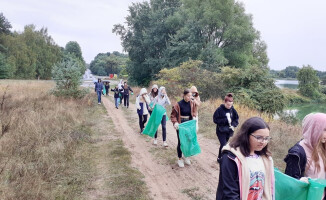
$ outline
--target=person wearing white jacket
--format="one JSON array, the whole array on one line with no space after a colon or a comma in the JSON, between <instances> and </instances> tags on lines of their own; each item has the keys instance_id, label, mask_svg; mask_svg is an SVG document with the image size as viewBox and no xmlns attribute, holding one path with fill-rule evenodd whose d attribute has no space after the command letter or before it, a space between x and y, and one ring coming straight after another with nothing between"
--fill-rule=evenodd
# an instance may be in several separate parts
<instances>
[{"instance_id":1,"label":"person wearing white jacket","mask_svg":"<svg viewBox=\"0 0 326 200\"><path fill-rule=\"evenodd\" d=\"M149 109L148 105L150 102L150 100L147 94L147 92L146 88L142 88L139 95L137 96L136 101L136 105L137 111L139 118L140 134L142 134L142 132L145 126L145 124L147 121L147 117L149 112L148 109Z\"/></svg>"},{"instance_id":2,"label":"person wearing white jacket","mask_svg":"<svg viewBox=\"0 0 326 200\"><path fill-rule=\"evenodd\" d=\"M157 103L158 104L164 107L164 109L167 105L171 105L171 103L168 96L167 95L165 87L161 86L158 91L158 95L155 97L154 102L154 107ZM162 128L162 132L163 144L164 147L168 147L168 145L166 141L166 113L165 113L162 118L161 124ZM153 142L155 146L157 143L157 133L156 131L154 142Z\"/></svg>"}]
</instances>

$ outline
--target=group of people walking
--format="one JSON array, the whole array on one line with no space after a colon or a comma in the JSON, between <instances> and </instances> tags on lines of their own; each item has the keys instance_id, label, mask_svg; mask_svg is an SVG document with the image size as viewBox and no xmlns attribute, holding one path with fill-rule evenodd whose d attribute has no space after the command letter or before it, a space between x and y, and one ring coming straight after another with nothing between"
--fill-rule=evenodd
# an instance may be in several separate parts
<instances>
[{"instance_id":1,"label":"group of people walking","mask_svg":"<svg viewBox=\"0 0 326 200\"><path fill-rule=\"evenodd\" d=\"M129 108L129 100L130 90L132 95L133 93L133 91L128 84L121 79L118 85L113 89L110 90L114 93L115 105L116 109L118 109L120 104L122 103L122 100L124 100L124 107ZM99 80L93 84L95 84L95 92L97 93L98 99L98 104L101 104L101 96L104 95L108 96L109 95L110 83L111 82L107 81L103 84L101 79L97 79ZM104 93L103 91L105 91L105 94Z\"/></svg>"},{"instance_id":2,"label":"group of people walking","mask_svg":"<svg viewBox=\"0 0 326 200\"><path fill-rule=\"evenodd\" d=\"M235 129L239 124L239 116L236 110L233 106L233 94L230 93L225 96L224 101L216 110L213 115L213 121L216 125L216 134L220 144L217 160L220 166L219 181L216 196L216 200L233 199L262 200L260 199L275 200L274 164L268 144L271 140L269 125L260 117L252 117L244 121L233 138ZM294 146L290 148L284 160L286 164L285 174L308 183L308 178L326 179L326 114L322 113L313 113L308 115L303 119L302 126L303 139L297 142ZM197 120L197 132L198 130L198 112L201 102L197 89L194 85L191 89L185 89L183 93L183 98L172 106L172 111L170 115L170 119L176 131L178 142L177 148L178 166L182 168L185 164L190 166L192 161L188 158L183 158L182 153L179 134L179 126L180 124L193 119ZM140 134L144 129L149 115L151 115L156 104L165 107L170 106L171 102L167 94L166 88L162 86L153 85L148 95L146 88L142 88L139 94L136 98L136 106L139 119ZM129 91L133 91L125 82L123 87L116 86L113 90L117 109L121 91L126 91L123 96L125 106L129 108ZM168 148L166 128L167 115L165 112L161 121L163 146ZM101 89L100 84L96 84L95 89L99 97ZM153 145L157 145L157 131L153 141Z\"/></svg>"},{"instance_id":3,"label":"group of people walking","mask_svg":"<svg viewBox=\"0 0 326 200\"><path fill-rule=\"evenodd\" d=\"M200 99L199 94L196 87L194 86L190 89L185 89L183 95L183 99L175 104L172 108L171 117L171 122L173 123L173 127L176 129L178 140L177 150L178 160L178 167L184 167L184 163L190 165L191 163L189 158L182 159L182 155L181 146L178 127L182 123L194 119L198 120L198 108L200 105ZM147 116L152 114L155 105L159 105L165 108L172 104L167 94L166 88L163 85L159 88L156 84L154 84L148 96L146 88L142 88L139 94L136 99L136 103L137 111L139 119L140 133L142 133L148 118ZM167 113L164 113L161 122L162 132L163 146L168 148L166 129ZM157 131L156 131L153 142L154 145L157 145Z\"/></svg>"}]
</instances>

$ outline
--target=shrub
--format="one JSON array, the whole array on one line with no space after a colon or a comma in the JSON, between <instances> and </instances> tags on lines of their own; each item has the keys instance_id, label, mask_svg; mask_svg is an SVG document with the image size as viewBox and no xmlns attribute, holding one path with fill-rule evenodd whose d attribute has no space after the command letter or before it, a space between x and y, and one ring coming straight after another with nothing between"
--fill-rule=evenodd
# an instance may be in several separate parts
<instances>
[{"instance_id":1,"label":"shrub","mask_svg":"<svg viewBox=\"0 0 326 200\"><path fill-rule=\"evenodd\" d=\"M169 95L178 99L181 98L184 89L189 88L193 85L196 86L200 94L201 99L204 100L211 98L216 98L221 97L225 94L224 90L223 83L219 74L214 72L211 72L201 68L202 62L197 60L191 60L181 64L181 66L170 69L162 69L158 75L159 81L158 79L157 84L165 86L167 91Z\"/></svg>"},{"instance_id":2,"label":"shrub","mask_svg":"<svg viewBox=\"0 0 326 200\"><path fill-rule=\"evenodd\" d=\"M313 99L317 99L320 98L319 85L319 78L317 77L317 73L312 67L308 65L309 66L303 66L299 71L297 75L297 77L299 81L299 89L300 93L304 96L309 97Z\"/></svg>"},{"instance_id":3,"label":"shrub","mask_svg":"<svg viewBox=\"0 0 326 200\"><path fill-rule=\"evenodd\" d=\"M53 78L56 82L56 88L51 92L56 96L70 97L77 98L81 98L85 96L86 93L87 95L88 90L84 89L79 89L79 87L81 83L81 79L82 75L80 71L79 63L74 58L67 56L66 56L64 60L56 65L54 67L52 72L53 76Z\"/></svg>"}]
</instances>

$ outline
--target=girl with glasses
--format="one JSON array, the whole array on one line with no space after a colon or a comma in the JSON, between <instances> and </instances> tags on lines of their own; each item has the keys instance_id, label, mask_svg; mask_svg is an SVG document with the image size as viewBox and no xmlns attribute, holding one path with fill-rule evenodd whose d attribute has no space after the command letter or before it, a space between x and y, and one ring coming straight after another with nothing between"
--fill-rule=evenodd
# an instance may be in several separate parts
<instances>
[{"instance_id":1,"label":"girl with glasses","mask_svg":"<svg viewBox=\"0 0 326 200\"><path fill-rule=\"evenodd\" d=\"M264 120L258 117L252 117L245 121L242 125L236 136L232 140L230 143L223 147L220 162L220 170L219 181L216 198L218 200L229 199L238 200L242 199L253 200L274 200L274 172L273 161L268 150L268 143L270 140L270 128Z\"/></svg>"}]
</instances>

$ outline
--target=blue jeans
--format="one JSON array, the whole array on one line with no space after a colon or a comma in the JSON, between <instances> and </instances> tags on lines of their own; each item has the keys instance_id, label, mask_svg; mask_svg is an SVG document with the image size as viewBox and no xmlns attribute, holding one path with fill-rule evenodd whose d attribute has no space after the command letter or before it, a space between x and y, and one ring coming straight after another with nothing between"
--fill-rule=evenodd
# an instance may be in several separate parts
<instances>
[{"instance_id":1,"label":"blue jeans","mask_svg":"<svg viewBox=\"0 0 326 200\"><path fill-rule=\"evenodd\" d=\"M115 105L117 109L118 107L120 102L120 98L115 98Z\"/></svg>"},{"instance_id":2,"label":"blue jeans","mask_svg":"<svg viewBox=\"0 0 326 200\"><path fill-rule=\"evenodd\" d=\"M97 91L98 101L98 103L101 103L101 94L102 92L101 91Z\"/></svg>"}]
</instances>

